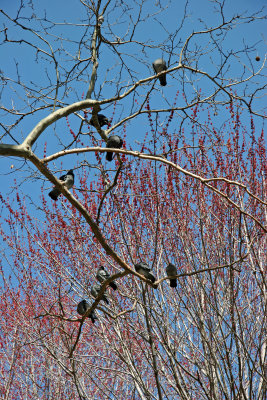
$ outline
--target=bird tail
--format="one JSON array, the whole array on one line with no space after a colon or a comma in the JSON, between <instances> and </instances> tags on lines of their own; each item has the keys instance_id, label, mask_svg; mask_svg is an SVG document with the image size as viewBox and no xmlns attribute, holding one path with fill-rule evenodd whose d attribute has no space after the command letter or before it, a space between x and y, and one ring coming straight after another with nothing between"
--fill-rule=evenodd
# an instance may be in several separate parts
<instances>
[{"instance_id":1,"label":"bird tail","mask_svg":"<svg viewBox=\"0 0 267 400\"><path fill-rule=\"evenodd\" d=\"M161 86L166 86L167 82L166 81L166 74L163 74L163 75L159 77L159 79Z\"/></svg>"},{"instance_id":2,"label":"bird tail","mask_svg":"<svg viewBox=\"0 0 267 400\"><path fill-rule=\"evenodd\" d=\"M113 153L112 152L108 152L106 155L106 160L108 161L112 161Z\"/></svg>"},{"instance_id":3,"label":"bird tail","mask_svg":"<svg viewBox=\"0 0 267 400\"><path fill-rule=\"evenodd\" d=\"M156 280L155 277L151 274L149 273L148 272L147 279L149 279L153 284Z\"/></svg>"},{"instance_id":4,"label":"bird tail","mask_svg":"<svg viewBox=\"0 0 267 400\"><path fill-rule=\"evenodd\" d=\"M177 279L170 279L170 287L175 288L173 287L177 287Z\"/></svg>"},{"instance_id":5,"label":"bird tail","mask_svg":"<svg viewBox=\"0 0 267 400\"><path fill-rule=\"evenodd\" d=\"M51 198L52 199L56 201L57 201L58 198L60 194L60 193L56 188L54 189L53 190L48 193L50 194L48 194Z\"/></svg>"},{"instance_id":6,"label":"bird tail","mask_svg":"<svg viewBox=\"0 0 267 400\"><path fill-rule=\"evenodd\" d=\"M114 282L110 282L109 286L114 290L117 290L117 284Z\"/></svg>"},{"instance_id":7,"label":"bird tail","mask_svg":"<svg viewBox=\"0 0 267 400\"><path fill-rule=\"evenodd\" d=\"M90 318L93 324L94 324L97 319L99 319L94 315L90 314L89 313L88 318Z\"/></svg>"}]
</instances>

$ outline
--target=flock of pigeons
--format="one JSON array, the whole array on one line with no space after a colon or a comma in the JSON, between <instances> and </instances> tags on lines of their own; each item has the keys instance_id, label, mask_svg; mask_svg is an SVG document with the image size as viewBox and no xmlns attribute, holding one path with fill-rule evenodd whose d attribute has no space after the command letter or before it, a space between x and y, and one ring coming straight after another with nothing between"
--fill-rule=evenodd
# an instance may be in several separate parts
<instances>
[{"instance_id":1,"label":"flock of pigeons","mask_svg":"<svg viewBox=\"0 0 267 400\"><path fill-rule=\"evenodd\" d=\"M141 262L135 265L135 270L141 275L153 283L156 281L155 277L151 274L151 270L145 262ZM170 287L174 288L177 287L177 279L173 277L177 275L177 267L170 263L169 264L166 269L166 274L170 281ZM63 182L65 187L69 190L74 186L74 174L72 169L58 179ZM122 148L123 140L117 135L111 135L108 139L106 145L107 148ZM153 68L156 74L167 70L167 66L165 60L160 58L153 61ZM96 277L99 282L102 283L110 277L110 274L102 266L98 269ZM83 316L91 306L86 300L82 300L77 307L78 314ZM108 118L102 114L97 114L98 122L101 128L105 125L109 124ZM91 287L91 294L96 299L101 289L101 285L96 284ZM56 187L51 191L49 192L49 196L56 201L61 193ZM166 86L166 74L162 74L159 78L160 83L162 86ZM96 314L93 310L88 316L94 324L97 319ZM112 161L113 156L113 152L107 152L106 159L108 161ZM113 290L117 290L117 285L114 281L109 283L109 285ZM104 293L101 298L108 306L109 302ZM92 126L96 127L92 116L89 122Z\"/></svg>"},{"instance_id":2,"label":"flock of pigeons","mask_svg":"<svg viewBox=\"0 0 267 400\"><path fill-rule=\"evenodd\" d=\"M101 283L102 283L110 277L110 274L105 270L103 266L101 266L98 270L96 276L97 280ZM78 314L82 315L83 316L90 307L89 303L85 300L83 300L78 304L77 309ZM91 291L92 296L95 298L98 296L99 292L101 289L101 285L96 284L92 286ZM88 314L88 318L90 318L93 323L97 320L96 314L93 310L92 312ZM109 285L113 290L117 290L117 284L113 281L109 283ZM105 295L103 294L100 298L107 304L109 304L109 301Z\"/></svg>"},{"instance_id":3,"label":"flock of pigeons","mask_svg":"<svg viewBox=\"0 0 267 400\"><path fill-rule=\"evenodd\" d=\"M151 273L151 270L145 262L141 262L135 265L135 270L141 275L142 275L153 283L157 280ZM173 277L177 275L177 267L170 263L169 264L166 269L166 272L170 282L170 287L174 288L177 287L177 279ZM97 279L101 284L110 278L110 274L105 269L102 265L98 270L96 276ZM90 304L84 299L78 303L77 310L78 314L83 316L90 308ZM95 298L97 298L101 289L101 285L95 283L91 288L91 295ZM87 316L94 324L97 319L95 311L91 311ZM100 299L108 305L109 301L105 294L102 294ZM113 281L108 284L113 290L117 290L117 284Z\"/></svg>"}]
</instances>

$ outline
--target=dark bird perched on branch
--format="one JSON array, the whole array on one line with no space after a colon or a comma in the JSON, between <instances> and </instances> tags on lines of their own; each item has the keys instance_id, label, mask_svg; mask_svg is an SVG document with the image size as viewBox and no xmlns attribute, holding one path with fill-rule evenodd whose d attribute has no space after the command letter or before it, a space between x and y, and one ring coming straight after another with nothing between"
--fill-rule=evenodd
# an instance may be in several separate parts
<instances>
[{"instance_id":1,"label":"dark bird perched on branch","mask_svg":"<svg viewBox=\"0 0 267 400\"><path fill-rule=\"evenodd\" d=\"M72 169L68 171L67 174L63 175L58 179L63 182L67 189L69 189L73 187L74 181L74 176L73 171ZM52 191L50 191L48 195L54 200L56 201L60 195L61 194L60 190L55 187Z\"/></svg>"},{"instance_id":2,"label":"dark bird perched on branch","mask_svg":"<svg viewBox=\"0 0 267 400\"><path fill-rule=\"evenodd\" d=\"M103 266L102 266L98 269L96 277L99 282L102 283L108 279L109 277L110 279L110 274L105 270ZM117 290L117 286L115 282L110 282L109 285L113 290Z\"/></svg>"},{"instance_id":3,"label":"dark bird perched on branch","mask_svg":"<svg viewBox=\"0 0 267 400\"><path fill-rule=\"evenodd\" d=\"M101 114L97 114L98 122L100 126L101 127L105 125L108 125L109 124L109 120L108 119L105 115ZM92 126L96 127L96 126L93 120L93 117L92 117L89 122Z\"/></svg>"},{"instance_id":4,"label":"dark bird perched on branch","mask_svg":"<svg viewBox=\"0 0 267 400\"><path fill-rule=\"evenodd\" d=\"M77 310L78 314L83 316L90 307L89 303L85 300L82 300L82 301L78 303ZM96 315L94 311L92 311L87 317L91 319L92 323L96 323L95 322L97 319Z\"/></svg>"},{"instance_id":5,"label":"dark bird perched on branch","mask_svg":"<svg viewBox=\"0 0 267 400\"><path fill-rule=\"evenodd\" d=\"M155 277L150 273L151 269L148 267L147 263L143 262L139 262L141 263L135 264L135 268L137 272L141 275L142 275L153 283L156 281Z\"/></svg>"},{"instance_id":6,"label":"dark bird perched on branch","mask_svg":"<svg viewBox=\"0 0 267 400\"><path fill-rule=\"evenodd\" d=\"M94 284L96 285L92 286L91 291L92 296L95 298L97 297L100 291L101 287L100 285ZM101 296L101 300L102 300L108 304L109 304L109 302L106 296L104 294Z\"/></svg>"},{"instance_id":7,"label":"dark bird perched on branch","mask_svg":"<svg viewBox=\"0 0 267 400\"><path fill-rule=\"evenodd\" d=\"M167 275L170 279L170 287L177 287L177 279L175 278L171 278L177 275L177 267L170 263L169 264L166 268L166 273Z\"/></svg>"},{"instance_id":8,"label":"dark bird perched on branch","mask_svg":"<svg viewBox=\"0 0 267 400\"><path fill-rule=\"evenodd\" d=\"M106 145L107 148L118 148L118 149L122 147L123 142L122 138L116 135L113 135L108 138ZM108 152L106 156L107 161L112 161L113 152Z\"/></svg>"},{"instance_id":9,"label":"dark bird perched on branch","mask_svg":"<svg viewBox=\"0 0 267 400\"><path fill-rule=\"evenodd\" d=\"M167 70L167 66L165 60L161 58L159 58L154 61L152 65L155 72L157 74L163 71ZM166 74L162 74L159 78L160 83L162 86L166 86L167 82L166 81Z\"/></svg>"}]
</instances>

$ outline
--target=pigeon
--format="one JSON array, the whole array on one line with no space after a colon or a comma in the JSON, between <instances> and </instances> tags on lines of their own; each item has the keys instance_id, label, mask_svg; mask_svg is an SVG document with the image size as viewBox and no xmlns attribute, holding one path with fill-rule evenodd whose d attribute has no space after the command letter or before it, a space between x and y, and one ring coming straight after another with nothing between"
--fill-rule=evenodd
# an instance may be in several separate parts
<instances>
[{"instance_id":1,"label":"pigeon","mask_svg":"<svg viewBox=\"0 0 267 400\"><path fill-rule=\"evenodd\" d=\"M83 316L90 307L89 303L85 300L83 300L78 304L77 309L78 314L82 315ZM92 311L87 317L91 319L92 323L96 323L95 322L97 319L96 315L94 311Z\"/></svg>"},{"instance_id":2,"label":"pigeon","mask_svg":"<svg viewBox=\"0 0 267 400\"><path fill-rule=\"evenodd\" d=\"M108 138L106 145L107 148L121 148L123 143L123 139L116 135L113 135ZM108 152L106 156L106 158L108 161L112 161L113 152Z\"/></svg>"},{"instance_id":3,"label":"pigeon","mask_svg":"<svg viewBox=\"0 0 267 400\"><path fill-rule=\"evenodd\" d=\"M101 286L96 284L97 285L92 286L91 291L92 296L95 298L97 297L99 292L101 288ZM103 294L101 298L101 300L102 300L108 304L109 304L109 302L106 296Z\"/></svg>"},{"instance_id":4,"label":"pigeon","mask_svg":"<svg viewBox=\"0 0 267 400\"><path fill-rule=\"evenodd\" d=\"M169 264L166 268L166 272L168 277L176 276L177 274L177 270L176 266L172 265L174 264L169 263ZM170 277L170 287L177 287L177 279L175 278L171 279Z\"/></svg>"},{"instance_id":5,"label":"pigeon","mask_svg":"<svg viewBox=\"0 0 267 400\"><path fill-rule=\"evenodd\" d=\"M101 127L105 125L108 125L109 124L109 120L108 119L105 115L101 114L97 114L98 121L100 126ZM92 117L89 122L92 126L96 127Z\"/></svg>"},{"instance_id":6,"label":"pigeon","mask_svg":"<svg viewBox=\"0 0 267 400\"><path fill-rule=\"evenodd\" d=\"M63 175L58 179L63 182L67 189L68 189L72 188L74 183L74 176L73 171L72 169L68 171L67 174ZM56 187L51 191L50 191L48 195L54 200L57 201L58 197L60 196L61 192Z\"/></svg>"},{"instance_id":7,"label":"pigeon","mask_svg":"<svg viewBox=\"0 0 267 400\"><path fill-rule=\"evenodd\" d=\"M96 277L99 282L102 283L110 277L110 274L105 270L103 266L102 266L98 269ZM117 290L117 286L115 282L110 282L109 285L113 290Z\"/></svg>"},{"instance_id":8,"label":"pigeon","mask_svg":"<svg viewBox=\"0 0 267 400\"><path fill-rule=\"evenodd\" d=\"M137 272L141 275L142 275L153 283L157 280L155 278L150 272L151 270L146 263L142 262L135 264L135 268Z\"/></svg>"},{"instance_id":9,"label":"pigeon","mask_svg":"<svg viewBox=\"0 0 267 400\"><path fill-rule=\"evenodd\" d=\"M167 70L167 66L165 60L161 58L159 58L154 61L152 65L155 72L157 74L163 71ZM166 81L166 74L164 74L159 77L160 84L163 86L166 86L167 82Z\"/></svg>"}]
</instances>

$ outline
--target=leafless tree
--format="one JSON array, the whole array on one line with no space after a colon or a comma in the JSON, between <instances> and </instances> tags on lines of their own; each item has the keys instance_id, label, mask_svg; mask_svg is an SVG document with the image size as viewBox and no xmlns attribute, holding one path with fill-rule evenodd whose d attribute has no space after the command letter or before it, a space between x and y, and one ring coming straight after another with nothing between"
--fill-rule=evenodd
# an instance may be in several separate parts
<instances>
[{"instance_id":1,"label":"leafless tree","mask_svg":"<svg viewBox=\"0 0 267 400\"><path fill-rule=\"evenodd\" d=\"M7 6L2 8L1 49L13 48L15 73L1 66L1 133L0 154L5 163L12 156L12 174L23 173L23 179L43 182L34 186L41 195L22 198L23 185L14 189L14 202L1 195L5 218L1 227L1 235L4 240L1 265L1 360L2 399L26 398L45 399L167 399L265 400L266 392L266 280L265 276L266 232L266 152L260 131L265 114L263 97L266 90L265 63L261 42L250 45L232 40L240 32L245 33L249 26L260 26L266 19L262 11L228 16L226 1L214 0L207 3L207 12L213 16L200 19L191 13L194 3L187 0L180 6L176 22L173 17L177 4L168 0L150 1L82 0L73 2L74 11L67 21L59 15L50 16L49 5L44 12L31 1L21 0L15 11L9 12ZM69 191L57 177L61 160L74 166L76 179L74 189ZM90 289L98 267L104 264L112 271L111 277L103 283L96 299L91 298ZM134 269L134 264L142 260L148 263L157 279L154 284ZM178 288L169 288L165 267L171 262L178 267ZM108 149L103 145L111 134L119 134L126 140L122 149ZM63 195L52 207L44 188L49 180ZM83 317L76 314L76 305L81 298L91 299L90 308ZM151 63L160 56L165 59L168 69L155 76ZM106 130L98 124L97 115L104 112L110 121ZM103 156L108 150L116 154L111 169ZM167 73L167 86L161 88L158 77ZM101 305L101 294L108 294L110 306ZM118 294L110 290L109 283L115 279L118 285ZM94 309L98 320L93 325L87 317ZM134 142L130 137L137 131L143 133Z\"/></svg>"}]
</instances>

